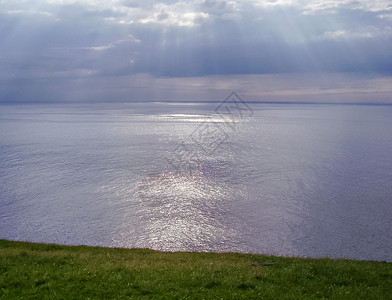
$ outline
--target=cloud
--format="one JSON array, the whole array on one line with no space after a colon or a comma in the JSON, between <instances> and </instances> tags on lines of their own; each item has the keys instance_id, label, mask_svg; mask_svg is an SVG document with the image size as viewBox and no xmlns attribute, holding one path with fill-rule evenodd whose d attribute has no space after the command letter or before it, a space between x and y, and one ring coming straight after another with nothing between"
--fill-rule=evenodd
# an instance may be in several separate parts
<instances>
[{"instance_id":1,"label":"cloud","mask_svg":"<svg viewBox=\"0 0 392 300\"><path fill-rule=\"evenodd\" d=\"M153 78L172 87L169 81L161 78L173 78L174 82L182 82L179 78L189 79L227 77L281 75L285 74L322 73L378 74L379 78L386 78L392 74L392 7L389 1L331 1L325 0L301 1L279 0L275 1L179 0L154 1L150 0L80 0L52 0L20 1L2 0L0 6L0 80L2 85L1 102L13 97L12 93L22 84L29 93L42 95L41 91L48 90L47 97L64 88L72 86L75 91L71 98L90 94L82 91L90 82L92 87L105 85L105 95L111 93L120 97L115 82L127 79ZM150 91L138 96L153 97L155 92ZM159 92L170 94L168 89L161 88ZM220 85L222 81L213 81ZM132 85L135 91L140 89ZM130 90L124 87L121 91Z\"/></svg>"},{"instance_id":2,"label":"cloud","mask_svg":"<svg viewBox=\"0 0 392 300\"><path fill-rule=\"evenodd\" d=\"M315 13L319 11L324 11L328 10L333 12L333 11L341 9L347 9L368 11L375 12L380 12L392 9L391 4L389 0L374 0L376 1L358 0L355 1L351 0L301 0L297 1L291 0L280 0L260 1L254 0L253 2L255 6L265 8L292 7L296 7L302 10L306 14Z\"/></svg>"},{"instance_id":3,"label":"cloud","mask_svg":"<svg viewBox=\"0 0 392 300\"><path fill-rule=\"evenodd\" d=\"M99 51L103 51L114 48L122 44L133 43L131 44L135 43L137 44L141 42L140 40L136 38L132 35L127 35L129 36L124 39L118 40L110 43L108 44L97 46L82 47L81 49L88 50Z\"/></svg>"},{"instance_id":4,"label":"cloud","mask_svg":"<svg viewBox=\"0 0 392 300\"><path fill-rule=\"evenodd\" d=\"M265 101L304 102L313 103L317 102L340 103L390 103L390 96L392 92L392 76L383 76L334 73L310 73L239 75L221 75L197 77L155 77L149 74L143 74L127 75L119 77L107 76L91 77L88 70L79 70L79 74L68 74L63 78L58 77L41 79L42 85L37 84L37 80L30 80L17 78L0 81L0 93L10 101L27 102L103 102L118 101L122 102L141 101L221 101L233 90L237 91L245 101Z\"/></svg>"}]
</instances>

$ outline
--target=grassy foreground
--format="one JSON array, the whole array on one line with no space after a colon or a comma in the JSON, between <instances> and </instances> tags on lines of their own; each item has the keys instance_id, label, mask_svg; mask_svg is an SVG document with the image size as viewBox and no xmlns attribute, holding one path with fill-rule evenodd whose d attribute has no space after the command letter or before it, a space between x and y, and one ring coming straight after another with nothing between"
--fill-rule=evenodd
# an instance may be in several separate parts
<instances>
[{"instance_id":1,"label":"grassy foreground","mask_svg":"<svg viewBox=\"0 0 392 300\"><path fill-rule=\"evenodd\" d=\"M119 299L123 298L152 299L306 299L322 298L343 299L392 299L392 263L342 260L286 258L244 254L188 253L166 253L141 249L123 249L88 247L82 246L75 247L15 242L0 240L0 299L26 298L31 299Z\"/></svg>"}]
</instances>

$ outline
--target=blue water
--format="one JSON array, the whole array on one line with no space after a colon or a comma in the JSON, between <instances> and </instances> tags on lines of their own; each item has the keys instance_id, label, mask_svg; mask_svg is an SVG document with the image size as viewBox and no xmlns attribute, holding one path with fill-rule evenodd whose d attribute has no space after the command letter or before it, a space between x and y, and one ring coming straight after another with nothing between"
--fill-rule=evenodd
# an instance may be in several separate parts
<instances>
[{"instance_id":1,"label":"blue water","mask_svg":"<svg viewBox=\"0 0 392 300\"><path fill-rule=\"evenodd\" d=\"M276 104L249 104L254 114L226 121L215 109L218 103L133 103L135 104L0 105L0 238L15 240L80 245L94 245L116 247L140 247L171 251L235 251L290 256L343 258L392 261L392 106Z\"/></svg>"}]
</instances>

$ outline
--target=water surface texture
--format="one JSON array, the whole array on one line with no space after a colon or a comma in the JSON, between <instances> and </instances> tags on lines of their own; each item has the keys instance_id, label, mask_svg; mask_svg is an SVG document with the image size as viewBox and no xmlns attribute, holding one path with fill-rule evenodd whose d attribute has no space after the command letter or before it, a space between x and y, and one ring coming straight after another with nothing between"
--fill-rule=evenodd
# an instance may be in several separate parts
<instances>
[{"instance_id":1,"label":"water surface texture","mask_svg":"<svg viewBox=\"0 0 392 300\"><path fill-rule=\"evenodd\" d=\"M244 120L234 119L228 123L214 110L217 104L134 103L130 104L41 105L0 105L0 238L49 243L94 245L116 247L139 247L171 251L236 251L291 256L345 258L392 261L392 106L269 104L250 104L254 115Z\"/></svg>"}]
</instances>

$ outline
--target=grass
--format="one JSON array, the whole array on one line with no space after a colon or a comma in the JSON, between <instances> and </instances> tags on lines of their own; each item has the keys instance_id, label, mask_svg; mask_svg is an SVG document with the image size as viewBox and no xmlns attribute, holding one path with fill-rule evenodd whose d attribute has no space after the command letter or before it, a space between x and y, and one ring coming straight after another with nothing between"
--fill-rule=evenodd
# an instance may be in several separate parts
<instances>
[{"instance_id":1,"label":"grass","mask_svg":"<svg viewBox=\"0 0 392 300\"><path fill-rule=\"evenodd\" d=\"M0 299L164 299L392 299L392 263L344 260L286 258L247 254L187 253L167 253L143 249L122 249L79 246L65 246L29 243L0 240Z\"/></svg>"}]
</instances>

